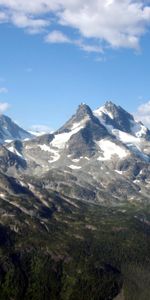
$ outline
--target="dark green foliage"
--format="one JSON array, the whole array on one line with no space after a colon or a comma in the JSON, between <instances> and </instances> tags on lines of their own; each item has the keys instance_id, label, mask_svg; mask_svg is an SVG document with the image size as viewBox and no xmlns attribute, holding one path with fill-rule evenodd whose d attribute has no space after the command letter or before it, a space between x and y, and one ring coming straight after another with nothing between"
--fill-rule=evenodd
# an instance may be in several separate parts
<instances>
[{"instance_id":1,"label":"dark green foliage","mask_svg":"<svg viewBox=\"0 0 150 300\"><path fill-rule=\"evenodd\" d=\"M46 209L41 209L41 216L46 217L47 223L46 228L34 218L29 219L29 225L21 228L17 234L4 226L0 226L0 300L108 300L114 299L123 289L123 295L121 300L150 300L150 221L149 207L144 208L136 207L130 205L119 208L106 208L74 201L80 208L63 203L60 211ZM59 199L56 199L60 206Z\"/></svg>"}]
</instances>

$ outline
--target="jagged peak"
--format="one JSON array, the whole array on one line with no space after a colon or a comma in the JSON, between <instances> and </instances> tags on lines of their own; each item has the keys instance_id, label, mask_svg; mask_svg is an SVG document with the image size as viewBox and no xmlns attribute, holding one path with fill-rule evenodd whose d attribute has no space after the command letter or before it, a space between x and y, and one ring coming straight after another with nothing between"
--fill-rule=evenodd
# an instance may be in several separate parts
<instances>
[{"instance_id":1,"label":"jagged peak","mask_svg":"<svg viewBox=\"0 0 150 300\"><path fill-rule=\"evenodd\" d=\"M83 103L81 103L78 107L75 115L74 116L81 118L85 117L86 116L91 116L89 117L93 116L93 113L91 109L87 104Z\"/></svg>"},{"instance_id":2,"label":"jagged peak","mask_svg":"<svg viewBox=\"0 0 150 300\"><path fill-rule=\"evenodd\" d=\"M118 119L119 115L121 117L124 115L130 119L130 120L134 120L133 116L123 108L121 106L117 105L111 101L106 101L105 106L104 104L104 108L112 114L113 118L117 117Z\"/></svg>"},{"instance_id":3,"label":"jagged peak","mask_svg":"<svg viewBox=\"0 0 150 300\"><path fill-rule=\"evenodd\" d=\"M74 126L74 124L82 123L82 124L89 120L95 119L95 116L94 116L92 111L90 107L86 104L82 102L78 107L75 113L61 128L54 133L60 133L70 131Z\"/></svg>"},{"instance_id":4,"label":"jagged peak","mask_svg":"<svg viewBox=\"0 0 150 300\"><path fill-rule=\"evenodd\" d=\"M134 117L124 109L121 106L117 105L111 101L106 101L104 105L95 110L94 113L101 115L105 114L106 115L113 120L126 119L127 121L127 119L131 121L134 121Z\"/></svg>"},{"instance_id":5,"label":"jagged peak","mask_svg":"<svg viewBox=\"0 0 150 300\"><path fill-rule=\"evenodd\" d=\"M137 137L143 137L148 140L150 139L150 131L142 124L144 123L135 120L132 114L131 114L121 107L122 106L117 105L111 101L106 101L106 103L102 106L96 110L95 109L94 113L99 119L103 125L107 128L107 124L108 126L112 126L108 128L118 129L125 132Z\"/></svg>"},{"instance_id":6,"label":"jagged peak","mask_svg":"<svg viewBox=\"0 0 150 300\"><path fill-rule=\"evenodd\" d=\"M113 102L111 100L107 100L105 103L105 107L117 107L117 105Z\"/></svg>"}]
</instances>

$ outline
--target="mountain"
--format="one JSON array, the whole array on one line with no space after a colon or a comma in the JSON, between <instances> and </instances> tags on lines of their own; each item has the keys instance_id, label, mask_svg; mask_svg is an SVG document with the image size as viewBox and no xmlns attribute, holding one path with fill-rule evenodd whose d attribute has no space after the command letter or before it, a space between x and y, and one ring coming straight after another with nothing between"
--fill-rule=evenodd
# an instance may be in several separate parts
<instances>
[{"instance_id":1,"label":"mountain","mask_svg":"<svg viewBox=\"0 0 150 300\"><path fill-rule=\"evenodd\" d=\"M112 132L113 134L113 130L120 130L118 131L124 132L139 138L144 138L149 141L150 139L150 130L144 126L141 122L136 121L132 115L125 111L122 107L118 106L117 106L110 101L106 102L105 106L101 107L94 111L94 115L99 119L104 126L108 128L108 130ZM115 135L115 131L114 132Z\"/></svg>"},{"instance_id":2,"label":"mountain","mask_svg":"<svg viewBox=\"0 0 150 300\"><path fill-rule=\"evenodd\" d=\"M104 106L92 111L90 107L83 103L78 108L74 115L59 129L53 133L35 137L26 140L14 136L13 141L4 143L0 147L0 294L2 299L28 300L32 299L41 300L106 300L110 299L133 300L150 300L150 257L149 252L150 244L150 131L142 123L135 120L133 116L120 107L111 102L107 102ZM0 127L5 132L5 124ZM8 131L13 132L13 125Z\"/></svg>"},{"instance_id":3,"label":"mountain","mask_svg":"<svg viewBox=\"0 0 150 300\"><path fill-rule=\"evenodd\" d=\"M23 140L28 139L34 136L32 135L20 127L15 123L8 117L4 115L0 115L0 141L1 145L2 143L10 141L20 139L18 140Z\"/></svg>"},{"instance_id":4,"label":"mountain","mask_svg":"<svg viewBox=\"0 0 150 300\"><path fill-rule=\"evenodd\" d=\"M13 175L18 177L20 175L33 177L37 179L42 178L43 184L49 185L52 190L83 200L97 203L109 204L114 204L124 201L148 201L149 182L150 178L149 172L150 152L149 130L141 123L134 120L133 116L120 107L108 101L103 107L93 111L85 104L81 104L74 115L58 130L52 134L48 134L25 141L16 141L6 144L5 148L14 155L14 163L11 162L11 166L7 165L7 174ZM19 160L16 165L16 155Z\"/></svg>"}]
</instances>

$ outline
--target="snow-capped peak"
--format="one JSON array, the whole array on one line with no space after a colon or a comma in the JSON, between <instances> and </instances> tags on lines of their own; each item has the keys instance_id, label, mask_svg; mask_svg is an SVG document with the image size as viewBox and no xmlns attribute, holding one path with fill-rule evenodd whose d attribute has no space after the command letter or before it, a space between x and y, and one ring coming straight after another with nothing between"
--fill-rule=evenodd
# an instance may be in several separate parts
<instances>
[{"instance_id":1,"label":"snow-capped peak","mask_svg":"<svg viewBox=\"0 0 150 300\"><path fill-rule=\"evenodd\" d=\"M98 117L104 116L103 115L103 114L108 115L112 120L114 117L112 113L113 112L108 111L106 107L104 106L103 106L99 108L94 111L94 114Z\"/></svg>"},{"instance_id":2,"label":"snow-capped peak","mask_svg":"<svg viewBox=\"0 0 150 300\"><path fill-rule=\"evenodd\" d=\"M132 115L126 111L121 107L114 104L110 101L103 106L97 109L93 112L94 114L107 129L112 132L113 129L116 129L125 132L134 136L138 138L146 138L149 133L149 130L140 122L136 121Z\"/></svg>"},{"instance_id":3,"label":"snow-capped peak","mask_svg":"<svg viewBox=\"0 0 150 300\"><path fill-rule=\"evenodd\" d=\"M80 123L85 123L94 117L93 113L89 106L83 103L81 103L78 107L76 112L61 128L55 133L61 133L70 131L76 127L76 126L80 126Z\"/></svg>"},{"instance_id":4,"label":"snow-capped peak","mask_svg":"<svg viewBox=\"0 0 150 300\"><path fill-rule=\"evenodd\" d=\"M3 143L12 140L23 140L32 138L32 135L28 132L23 129L11 120L12 119L4 115L0 115L0 142Z\"/></svg>"}]
</instances>

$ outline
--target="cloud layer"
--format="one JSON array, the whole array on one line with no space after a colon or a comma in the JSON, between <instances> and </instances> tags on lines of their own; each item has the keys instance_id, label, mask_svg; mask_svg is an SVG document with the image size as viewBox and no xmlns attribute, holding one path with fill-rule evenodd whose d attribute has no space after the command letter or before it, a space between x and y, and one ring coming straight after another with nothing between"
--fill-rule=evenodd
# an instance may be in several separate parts
<instances>
[{"instance_id":1,"label":"cloud layer","mask_svg":"<svg viewBox=\"0 0 150 300\"><path fill-rule=\"evenodd\" d=\"M65 43L71 42L86 51L94 51L95 48L98 52L98 46L101 49L109 46L113 48L119 48L121 47L137 49L139 48L140 38L146 33L150 23L150 8L148 0L69 0L0 0L0 23L8 22L20 28L23 28L30 33L34 33L45 32L46 37L45 38L46 41L52 43L56 42ZM63 33L66 26L73 29L76 35L75 37L68 37ZM60 28L59 35L57 34L55 30L51 32L51 24Z\"/></svg>"}]
</instances>

